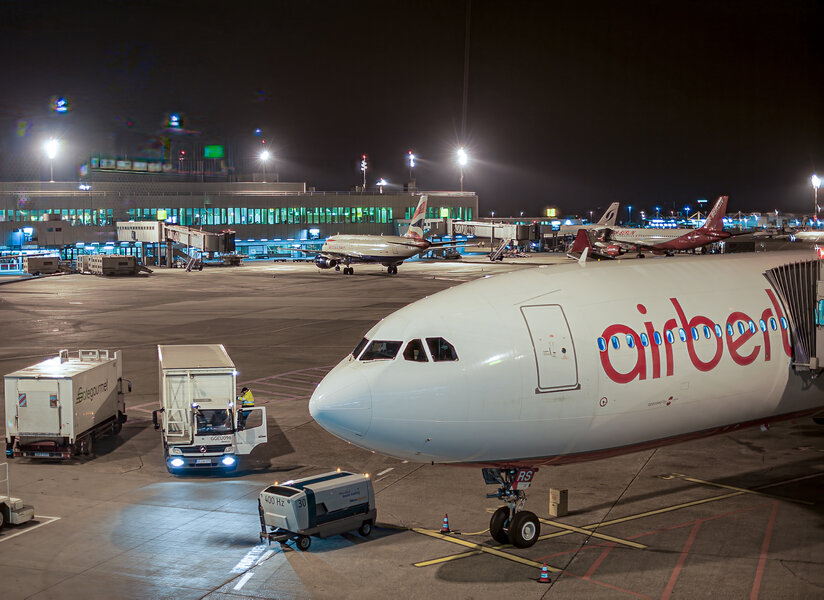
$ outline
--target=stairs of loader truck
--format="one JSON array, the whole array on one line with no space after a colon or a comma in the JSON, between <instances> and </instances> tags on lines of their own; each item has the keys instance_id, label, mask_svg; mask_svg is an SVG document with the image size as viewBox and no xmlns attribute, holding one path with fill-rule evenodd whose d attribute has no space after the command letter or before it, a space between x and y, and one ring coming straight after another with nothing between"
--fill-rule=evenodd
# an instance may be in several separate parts
<instances>
[{"instance_id":1,"label":"stairs of loader truck","mask_svg":"<svg viewBox=\"0 0 824 600\"><path fill-rule=\"evenodd\" d=\"M778 294L787 313L792 341L792 365L795 370L821 371L824 367L824 282L822 278L823 261L811 260L791 263L767 270L763 273Z\"/></svg>"},{"instance_id":2,"label":"stairs of loader truck","mask_svg":"<svg viewBox=\"0 0 824 600\"><path fill-rule=\"evenodd\" d=\"M498 260L502 260L505 252L511 240L507 239L501 239L500 243L490 252L489 259L492 261Z\"/></svg>"}]
</instances>

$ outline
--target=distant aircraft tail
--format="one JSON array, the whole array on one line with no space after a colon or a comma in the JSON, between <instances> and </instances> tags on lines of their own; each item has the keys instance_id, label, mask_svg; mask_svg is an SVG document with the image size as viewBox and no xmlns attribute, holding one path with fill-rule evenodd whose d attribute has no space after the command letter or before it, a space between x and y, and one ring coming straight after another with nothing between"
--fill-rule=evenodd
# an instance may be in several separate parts
<instances>
[{"instance_id":1,"label":"distant aircraft tail","mask_svg":"<svg viewBox=\"0 0 824 600\"><path fill-rule=\"evenodd\" d=\"M723 219L725 215L728 201L728 196L720 196L713 207L704 223L700 229L706 231L712 231L716 232L723 231Z\"/></svg>"},{"instance_id":2,"label":"distant aircraft tail","mask_svg":"<svg viewBox=\"0 0 824 600\"><path fill-rule=\"evenodd\" d=\"M427 209L427 195L421 195L420 200L414 212L408 229L404 236L404 237L416 239L423 239L424 231L424 227Z\"/></svg>"},{"instance_id":3,"label":"distant aircraft tail","mask_svg":"<svg viewBox=\"0 0 824 600\"><path fill-rule=\"evenodd\" d=\"M619 207L619 202L613 202L597 223L597 225L602 225L612 227L615 225Z\"/></svg>"},{"instance_id":4,"label":"distant aircraft tail","mask_svg":"<svg viewBox=\"0 0 824 600\"><path fill-rule=\"evenodd\" d=\"M588 250L591 255L594 249L589 238L587 231L583 229L579 229L577 234L567 254L572 257L579 258L584 251L584 250Z\"/></svg>"}]
</instances>

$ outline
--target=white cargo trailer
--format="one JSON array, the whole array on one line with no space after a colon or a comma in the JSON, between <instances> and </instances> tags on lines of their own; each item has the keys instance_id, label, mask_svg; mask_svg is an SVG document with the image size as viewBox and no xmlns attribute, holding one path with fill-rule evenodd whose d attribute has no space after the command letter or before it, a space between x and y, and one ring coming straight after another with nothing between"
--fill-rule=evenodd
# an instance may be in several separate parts
<instances>
[{"instance_id":1,"label":"white cargo trailer","mask_svg":"<svg viewBox=\"0 0 824 600\"><path fill-rule=\"evenodd\" d=\"M6 453L7 457L68 458L78 454L90 455L94 438L108 433L117 434L126 420L121 357L120 352L111 353L107 350L79 350L76 355L70 355L68 350L61 350L56 357L6 375L5 379ZM125 381L128 392L132 385Z\"/></svg>"},{"instance_id":2,"label":"white cargo trailer","mask_svg":"<svg viewBox=\"0 0 824 600\"><path fill-rule=\"evenodd\" d=\"M265 407L242 409L238 404L236 393L236 368L223 345L158 345L160 409L152 414L155 428L162 429L164 454L169 472L178 473L191 469L214 469L233 470L237 468L239 456L250 454L253 448L268 441Z\"/></svg>"},{"instance_id":3,"label":"white cargo trailer","mask_svg":"<svg viewBox=\"0 0 824 600\"><path fill-rule=\"evenodd\" d=\"M369 536L376 519L375 497L371 480L367 474L355 474L340 470L277 484L268 487L259 494L259 512L261 527L261 539L280 542L295 539L299 550L308 550L311 544L310 535L323 538L357 529L364 537Z\"/></svg>"}]
</instances>

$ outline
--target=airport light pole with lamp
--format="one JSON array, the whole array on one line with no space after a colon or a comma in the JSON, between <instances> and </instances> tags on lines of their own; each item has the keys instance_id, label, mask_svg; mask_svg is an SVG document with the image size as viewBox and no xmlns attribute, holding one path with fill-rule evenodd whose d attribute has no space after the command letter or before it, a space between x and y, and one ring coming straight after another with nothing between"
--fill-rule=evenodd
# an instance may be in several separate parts
<instances>
[{"instance_id":1,"label":"airport light pole with lamp","mask_svg":"<svg viewBox=\"0 0 824 600\"><path fill-rule=\"evenodd\" d=\"M467 153L463 147L460 147L457 152L457 160L459 165L460 171L460 191L463 192L464 168L468 162L468 157Z\"/></svg>"},{"instance_id":2,"label":"airport light pole with lamp","mask_svg":"<svg viewBox=\"0 0 824 600\"><path fill-rule=\"evenodd\" d=\"M45 144L44 146L46 154L50 161L50 182L54 182L53 169L53 162L56 157L58 149L58 142L55 138L50 138Z\"/></svg>"},{"instance_id":3,"label":"airport light pole with lamp","mask_svg":"<svg viewBox=\"0 0 824 600\"><path fill-rule=\"evenodd\" d=\"M271 156L270 152L267 150L263 150L259 155L260 162L262 163L263 171L263 182L266 183L266 165Z\"/></svg>"},{"instance_id":4,"label":"airport light pole with lamp","mask_svg":"<svg viewBox=\"0 0 824 600\"><path fill-rule=\"evenodd\" d=\"M817 197L818 190L820 186L821 182L820 178L817 174L813 174L810 179L812 186L814 190L814 206L813 221L818 221L818 217L819 207Z\"/></svg>"},{"instance_id":5,"label":"airport light pole with lamp","mask_svg":"<svg viewBox=\"0 0 824 600\"><path fill-rule=\"evenodd\" d=\"M413 168L415 167L415 163L416 157L410 149L407 155L407 159L409 171L409 180L411 181L413 177Z\"/></svg>"},{"instance_id":6,"label":"airport light pole with lamp","mask_svg":"<svg viewBox=\"0 0 824 600\"><path fill-rule=\"evenodd\" d=\"M362 158L360 165L360 169L362 172L362 187L361 191L365 192L366 188L366 174L368 166L367 159L367 155L363 153Z\"/></svg>"}]
</instances>

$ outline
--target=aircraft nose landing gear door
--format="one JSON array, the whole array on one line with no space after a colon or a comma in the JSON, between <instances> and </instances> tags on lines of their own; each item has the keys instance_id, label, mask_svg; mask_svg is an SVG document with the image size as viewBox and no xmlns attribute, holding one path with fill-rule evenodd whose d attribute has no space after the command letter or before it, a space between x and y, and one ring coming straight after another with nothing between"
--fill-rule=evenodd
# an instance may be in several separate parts
<instances>
[{"instance_id":1,"label":"aircraft nose landing gear door","mask_svg":"<svg viewBox=\"0 0 824 600\"><path fill-rule=\"evenodd\" d=\"M535 393L554 392L579 388L577 363L573 341L563 309L558 304L544 305L522 306L521 311L532 341L536 362L538 386Z\"/></svg>"},{"instance_id":2,"label":"aircraft nose landing gear door","mask_svg":"<svg viewBox=\"0 0 824 600\"><path fill-rule=\"evenodd\" d=\"M238 430L236 434L237 453L243 455L251 453L253 448L268 441L266 414L266 407L255 407L247 409L238 412Z\"/></svg>"}]
</instances>

